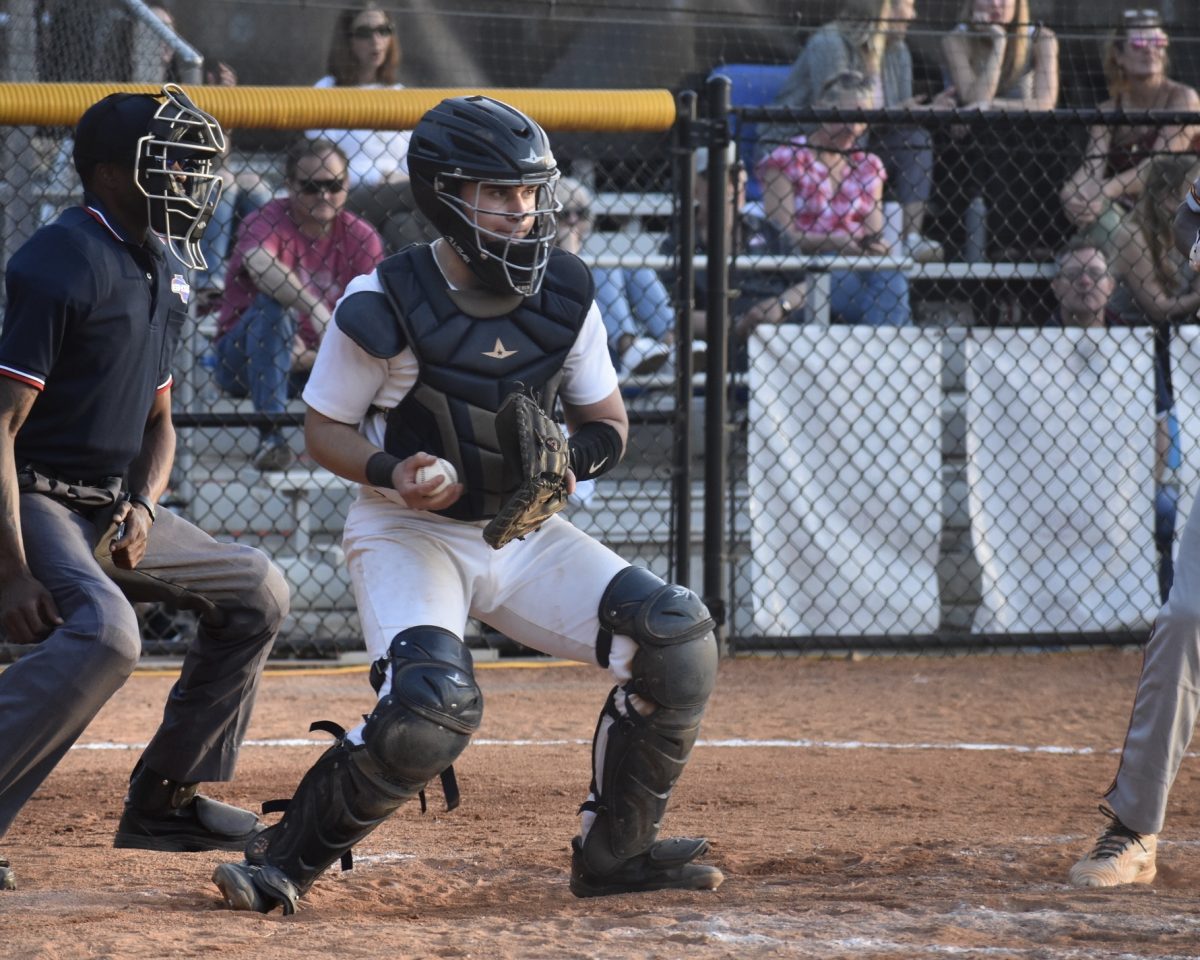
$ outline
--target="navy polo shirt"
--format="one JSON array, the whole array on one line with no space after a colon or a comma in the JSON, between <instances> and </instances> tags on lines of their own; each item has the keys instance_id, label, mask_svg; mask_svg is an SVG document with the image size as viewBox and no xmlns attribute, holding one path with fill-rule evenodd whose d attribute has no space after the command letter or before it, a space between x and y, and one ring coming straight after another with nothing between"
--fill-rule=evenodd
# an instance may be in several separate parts
<instances>
[{"instance_id":1,"label":"navy polo shirt","mask_svg":"<svg viewBox=\"0 0 1200 960\"><path fill-rule=\"evenodd\" d=\"M10 259L6 275L7 308L0 340L0 373L34 387L40 392L14 443L18 465L34 463L64 479L91 480L123 474L141 449L146 422L157 392L170 389L170 363L185 320L189 290L183 268L171 269L162 242L152 234L145 244L131 242L91 195L85 195L86 206L69 208L53 223L37 231Z\"/></svg>"}]
</instances>

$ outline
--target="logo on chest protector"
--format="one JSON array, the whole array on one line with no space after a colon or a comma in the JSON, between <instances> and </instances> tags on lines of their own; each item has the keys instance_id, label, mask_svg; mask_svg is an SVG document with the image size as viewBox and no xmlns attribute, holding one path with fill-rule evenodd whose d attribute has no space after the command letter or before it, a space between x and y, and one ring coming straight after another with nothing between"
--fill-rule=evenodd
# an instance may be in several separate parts
<instances>
[{"instance_id":1,"label":"logo on chest protector","mask_svg":"<svg viewBox=\"0 0 1200 960\"><path fill-rule=\"evenodd\" d=\"M515 350L509 350L505 348L500 338L497 338L492 351L485 351L482 355L495 359L505 359L513 355L519 351Z\"/></svg>"}]
</instances>

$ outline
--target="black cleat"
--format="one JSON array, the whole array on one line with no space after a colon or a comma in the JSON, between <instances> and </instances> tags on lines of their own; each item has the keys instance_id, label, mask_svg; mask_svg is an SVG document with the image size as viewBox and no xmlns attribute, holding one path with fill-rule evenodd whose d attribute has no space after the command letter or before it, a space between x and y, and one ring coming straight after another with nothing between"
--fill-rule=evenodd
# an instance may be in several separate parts
<instances>
[{"instance_id":1,"label":"black cleat","mask_svg":"<svg viewBox=\"0 0 1200 960\"><path fill-rule=\"evenodd\" d=\"M227 907L234 910L268 913L276 907L282 907L284 915L294 915L299 897L299 891L283 872L276 867L254 865L244 860L238 863L227 863L219 865L214 872L212 879L220 891Z\"/></svg>"},{"instance_id":2,"label":"black cleat","mask_svg":"<svg viewBox=\"0 0 1200 960\"><path fill-rule=\"evenodd\" d=\"M572 841L572 863L570 886L571 892L579 898L670 889L697 890L714 890L724 881L724 875L716 867L691 862L708 851L708 842L703 839L675 838L656 842L645 853L625 861L613 872L601 875L588 872L584 860L582 841L577 835Z\"/></svg>"},{"instance_id":3,"label":"black cleat","mask_svg":"<svg viewBox=\"0 0 1200 960\"><path fill-rule=\"evenodd\" d=\"M150 813L136 808L127 802L114 839L114 847L173 852L195 852L213 850L242 851L250 840L266 826L252 812L195 794L183 805L164 811Z\"/></svg>"}]
</instances>

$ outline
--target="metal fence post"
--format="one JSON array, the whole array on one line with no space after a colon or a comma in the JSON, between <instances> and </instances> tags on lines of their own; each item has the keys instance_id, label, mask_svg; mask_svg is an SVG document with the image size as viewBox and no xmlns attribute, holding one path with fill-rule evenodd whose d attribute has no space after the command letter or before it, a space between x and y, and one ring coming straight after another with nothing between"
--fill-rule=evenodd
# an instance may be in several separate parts
<instances>
[{"instance_id":1,"label":"metal fence post","mask_svg":"<svg viewBox=\"0 0 1200 960\"><path fill-rule=\"evenodd\" d=\"M731 84L727 77L717 75L706 82L708 130L708 223L706 284L707 304L707 361L705 381L705 489L703 597L717 623L717 635L723 649L728 629L726 575L727 569L725 501L728 476L727 454L726 401L728 324L728 218L731 214L726 192L729 175L729 166L726 148L731 140L728 121Z\"/></svg>"},{"instance_id":2,"label":"metal fence post","mask_svg":"<svg viewBox=\"0 0 1200 960\"><path fill-rule=\"evenodd\" d=\"M673 581L687 587L691 579L691 485L692 439L691 432L693 399L692 374L692 322L695 274L693 257L696 241L694 194L695 174L693 139L697 114L697 94L693 91L683 91L678 98L678 116L673 132L672 154L675 189L675 228L677 264L675 298L677 306L677 368L680 372L677 382L677 414L674 441L673 507L674 511L672 536L675 551Z\"/></svg>"}]
</instances>

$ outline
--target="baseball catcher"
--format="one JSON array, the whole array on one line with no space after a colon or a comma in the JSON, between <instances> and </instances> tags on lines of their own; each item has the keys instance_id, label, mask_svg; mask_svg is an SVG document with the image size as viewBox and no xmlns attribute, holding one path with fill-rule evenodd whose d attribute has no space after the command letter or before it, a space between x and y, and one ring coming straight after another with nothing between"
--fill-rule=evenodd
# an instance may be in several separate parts
<instances>
[{"instance_id":1,"label":"baseball catcher","mask_svg":"<svg viewBox=\"0 0 1200 960\"><path fill-rule=\"evenodd\" d=\"M457 759L482 721L483 698L463 636L470 616L539 651L604 667L614 682L597 723L591 784L573 846L570 887L580 897L664 889L713 889L724 879L718 869L695 861L707 851L706 840L657 838L672 788L684 770L716 677L717 653L712 618L696 595L629 564L558 515L573 482L601 476L620 461L629 425L587 266L574 255L554 249L557 167L544 131L528 116L492 98L475 96L447 99L427 113L414 129L408 156L414 198L442 238L405 249L349 285L329 326L305 392L307 449L320 465L364 485L347 518L344 539L378 700L363 724L336 734L336 743L306 772L281 819L247 845L245 861L218 866L213 880L232 909L291 912L323 871ZM452 466L459 482L417 478L440 458ZM569 442L551 417L561 409Z\"/></svg>"}]
</instances>

